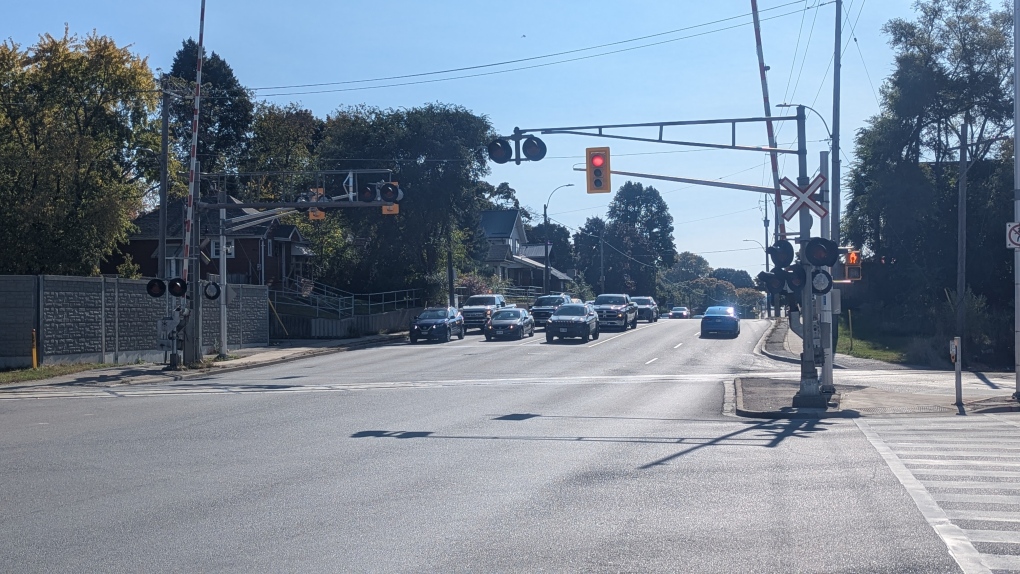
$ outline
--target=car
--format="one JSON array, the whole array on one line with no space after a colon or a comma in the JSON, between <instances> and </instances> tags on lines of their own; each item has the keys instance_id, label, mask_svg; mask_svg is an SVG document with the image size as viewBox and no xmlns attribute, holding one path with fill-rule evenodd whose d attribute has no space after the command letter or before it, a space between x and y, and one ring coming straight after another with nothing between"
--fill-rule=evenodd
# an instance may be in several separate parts
<instances>
[{"instance_id":1,"label":"car","mask_svg":"<svg viewBox=\"0 0 1020 574\"><path fill-rule=\"evenodd\" d=\"M484 336L487 341L497 338L511 338L522 339L525 335L534 337L535 329L535 324L531 314L524 308L507 308L498 310L492 314L483 329Z\"/></svg>"},{"instance_id":2,"label":"car","mask_svg":"<svg viewBox=\"0 0 1020 574\"><path fill-rule=\"evenodd\" d=\"M730 334L734 339L740 334L740 321L739 316L734 307L722 306L714 306L707 309L701 321L701 336L704 338L713 333L719 333Z\"/></svg>"},{"instance_id":3,"label":"car","mask_svg":"<svg viewBox=\"0 0 1020 574\"><path fill-rule=\"evenodd\" d=\"M547 343L553 343L556 337L565 338L579 337L585 343L590 339L597 340L600 334L600 319L593 305L585 304L572 304L561 305L547 322L545 330Z\"/></svg>"},{"instance_id":4,"label":"car","mask_svg":"<svg viewBox=\"0 0 1020 574\"><path fill-rule=\"evenodd\" d=\"M660 316L658 305L652 297L644 296L639 296L632 299L637 306L639 319L644 319L651 323L652 322L657 322Z\"/></svg>"},{"instance_id":5,"label":"car","mask_svg":"<svg viewBox=\"0 0 1020 574\"><path fill-rule=\"evenodd\" d=\"M531 313L537 326L543 326L556 309L560 306L572 302L571 297L564 293L553 295L544 295L536 298L531 307Z\"/></svg>"},{"instance_id":6,"label":"car","mask_svg":"<svg viewBox=\"0 0 1020 574\"><path fill-rule=\"evenodd\" d=\"M411 323L409 337L411 343L415 344L422 339L433 339L448 343L455 333L459 339L464 339L466 330L464 319L460 312L455 307L434 307L423 310Z\"/></svg>"},{"instance_id":7,"label":"car","mask_svg":"<svg viewBox=\"0 0 1020 574\"><path fill-rule=\"evenodd\" d=\"M601 294L596 297L593 304L598 316L601 326L620 326L625 331L628 327L632 329L637 328L637 306L627 294Z\"/></svg>"},{"instance_id":8,"label":"car","mask_svg":"<svg viewBox=\"0 0 1020 574\"><path fill-rule=\"evenodd\" d=\"M679 306L672 308L669 314L669 319L685 319L690 318L690 310L686 307Z\"/></svg>"}]
</instances>

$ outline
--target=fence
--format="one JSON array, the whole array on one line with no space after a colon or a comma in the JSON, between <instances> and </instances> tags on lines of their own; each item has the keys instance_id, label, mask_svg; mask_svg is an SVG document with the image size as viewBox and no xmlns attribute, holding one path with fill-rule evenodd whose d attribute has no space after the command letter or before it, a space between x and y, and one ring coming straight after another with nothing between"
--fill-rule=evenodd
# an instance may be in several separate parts
<instances>
[{"instance_id":1,"label":"fence","mask_svg":"<svg viewBox=\"0 0 1020 574\"><path fill-rule=\"evenodd\" d=\"M169 315L168 298L152 298L145 291L147 281L99 277L39 276L0 276L0 368L31 366L31 340L33 328L37 334L40 364L85 362L122 364L141 361L161 362L165 353L157 348L157 320ZM267 293L265 286L233 285L222 295L228 297L228 348L267 345L269 338L269 317L266 303ZM208 352L219 340L219 301L203 300L203 347Z\"/></svg>"}]
</instances>

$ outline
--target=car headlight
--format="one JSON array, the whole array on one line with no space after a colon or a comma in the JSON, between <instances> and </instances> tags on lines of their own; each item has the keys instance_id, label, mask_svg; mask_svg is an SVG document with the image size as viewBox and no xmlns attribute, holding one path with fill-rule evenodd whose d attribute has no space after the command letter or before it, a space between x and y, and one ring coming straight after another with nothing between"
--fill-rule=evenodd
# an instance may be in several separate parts
<instances>
[{"instance_id":1,"label":"car headlight","mask_svg":"<svg viewBox=\"0 0 1020 574\"><path fill-rule=\"evenodd\" d=\"M511 329L511 330L515 328L515 325L511 325L510 324L509 329Z\"/></svg>"},{"instance_id":2,"label":"car headlight","mask_svg":"<svg viewBox=\"0 0 1020 574\"><path fill-rule=\"evenodd\" d=\"M617 316L618 318L622 318L624 316L623 313L618 313Z\"/></svg>"}]
</instances>

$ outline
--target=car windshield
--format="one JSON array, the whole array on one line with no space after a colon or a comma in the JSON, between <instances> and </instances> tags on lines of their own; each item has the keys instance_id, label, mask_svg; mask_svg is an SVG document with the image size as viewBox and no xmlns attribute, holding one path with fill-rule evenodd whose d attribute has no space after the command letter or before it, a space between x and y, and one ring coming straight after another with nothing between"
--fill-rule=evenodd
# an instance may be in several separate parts
<instances>
[{"instance_id":1,"label":"car windshield","mask_svg":"<svg viewBox=\"0 0 1020 574\"><path fill-rule=\"evenodd\" d=\"M534 306L554 306L562 303L562 298L558 296L547 296L543 297L539 297L534 303Z\"/></svg>"},{"instance_id":2,"label":"car windshield","mask_svg":"<svg viewBox=\"0 0 1020 574\"><path fill-rule=\"evenodd\" d=\"M495 305L496 301L495 297L491 296L470 296L465 303L465 305L474 306Z\"/></svg>"},{"instance_id":3,"label":"car windshield","mask_svg":"<svg viewBox=\"0 0 1020 574\"><path fill-rule=\"evenodd\" d=\"M571 305L564 305L558 308L554 316L565 316L569 317L586 315L586 308L582 305L569 304Z\"/></svg>"},{"instance_id":4,"label":"car windshield","mask_svg":"<svg viewBox=\"0 0 1020 574\"><path fill-rule=\"evenodd\" d=\"M418 318L421 319L444 319L447 315L447 311L444 309L429 309L421 313Z\"/></svg>"},{"instance_id":5,"label":"car windshield","mask_svg":"<svg viewBox=\"0 0 1020 574\"><path fill-rule=\"evenodd\" d=\"M626 303L625 297L618 295L599 295L595 300L595 305L622 305Z\"/></svg>"},{"instance_id":6,"label":"car windshield","mask_svg":"<svg viewBox=\"0 0 1020 574\"><path fill-rule=\"evenodd\" d=\"M501 310L492 315L492 320L511 320L520 318L521 312L518 310Z\"/></svg>"},{"instance_id":7,"label":"car windshield","mask_svg":"<svg viewBox=\"0 0 1020 574\"><path fill-rule=\"evenodd\" d=\"M674 312L686 312L688 308L684 307L675 307L671 310Z\"/></svg>"},{"instance_id":8,"label":"car windshield","mask_svg":"<svg viewBox=\"0 0 1020 574\"><path fill-rule=\"evenodd\" d=\"M647 297L639 297L637 298L633 298L632 301L639 305L653 305L652 299Z\"/></svg>"},{"instance_id":9,"label":"car windshield","mask_svg":"<svg viewBox=\"0 0 1020 574\"><path fill-rule=\"evenodd\" d=\"M706 310L705 315L708 316L735 316L735 310L731 307L724 307L720 306L718 307L710 307Z\"/></svg>"}]
</instances>

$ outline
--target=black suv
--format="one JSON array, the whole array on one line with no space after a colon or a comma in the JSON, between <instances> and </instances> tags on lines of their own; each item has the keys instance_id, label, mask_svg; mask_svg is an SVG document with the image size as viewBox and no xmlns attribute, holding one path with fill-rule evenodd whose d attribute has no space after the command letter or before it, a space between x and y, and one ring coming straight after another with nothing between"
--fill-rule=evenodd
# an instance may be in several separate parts
<instances>
[{"instance_id":1,"label":"black suv","mask_svg":"<svg viewBox=\"0 0 1020 574\"><path fill-rule=\"evenodd\" d=\"M638 318L646 320L649 322L657 322L660 316L659 308L655 300L652 297L643 296L639 297L634 297L633 300L638 309Z\"/></svg>"},{"instance_id":2,"label":"black suv","mask_svg":"<svg viewBox=\"0 0 1020 574\"><path fill-rule=\"evenodd\" d=\"M601 326L620 326L625 330L629 327L633 329L637 327L637 306L627 294L602 294L597 296L593 303L594 308L598 315Z\"/></svg>"},{"instance_id":3,"label":"black suv","mask_svg":"<svg viewBox=\"0 0 1020 574\"><path fill-rule=\"evenodd\" d=\"M560 293L562 294L538 296L531 307L531 314L535 322L535 326L545 327L547 321L553 315L554 311L562 305L567 304L572 302L570 296L564 293Z\"/></svg>"}]
</instances>

